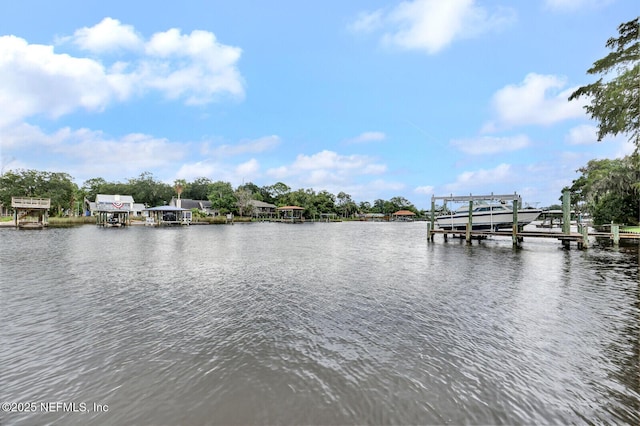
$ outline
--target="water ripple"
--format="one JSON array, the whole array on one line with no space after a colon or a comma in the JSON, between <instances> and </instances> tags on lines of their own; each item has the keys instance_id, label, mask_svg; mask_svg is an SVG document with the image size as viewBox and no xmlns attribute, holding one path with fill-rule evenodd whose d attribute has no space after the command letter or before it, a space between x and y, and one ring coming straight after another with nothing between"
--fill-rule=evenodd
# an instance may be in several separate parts
<instances>
[{"instance_id":1,"label":"water ripple","mask_svg":"<svg viewBox=\"0 0 640 426\"><path fill-rule=\"evenodd\" d=\"M526 242L523 250L513 250L509 240L490 240L468 246L458 241L427 243L423 224L340 223L293 226L266 224L159 229L137 228L106 230L91 226L30 232L0 229L3 280L0 284L0 400L22 402L80 402L109 404L109 413L0 413L0 424L62 423L139 424L492 424L639 423L640 300L637 248L597 248L582 252L561 250L555 242Z\"/></svg>"}]
</instances>

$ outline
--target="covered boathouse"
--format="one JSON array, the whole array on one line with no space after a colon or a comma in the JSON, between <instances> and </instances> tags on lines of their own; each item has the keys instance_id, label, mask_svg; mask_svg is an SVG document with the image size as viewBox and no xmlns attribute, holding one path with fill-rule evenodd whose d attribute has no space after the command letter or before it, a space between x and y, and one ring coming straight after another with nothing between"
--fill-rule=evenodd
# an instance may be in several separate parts
<instances>
[{"instance_id":1,"label":"covered boathouse","mask_svg":"<svg viewBox=\"0 0 640 426\"><path fill-rule=\"evenodd\" d=\"M50 208L51 203L50 198L11 197L11 205L14 211L14 219L16 227L24 229L40 229L46 227L48 224L48 211Z\"/></svg>"},{"instance_id":2,"label":"covered boathouse","mask_svg":"<svg viewBox=\"0 0 640 426\"><path fill-rule=\"evenodd\" d=\"M277 208L279 214L279 218L284 222L295 223L299 223L304 222L303 213L305 208L297 206L285 206Z\"/></svg>"},{"instance_id":3,"label":"covered boathouse","mask_svg":"<svg viewBox=\"0 0 640 426\"><path fill-rule=\"evenodd\" d=\"M105 227L110 226L123 227L121 226L130 225L130 212L132 211L134 203L133 197L129 195L119 195L97 194L96 197L94 213L96 217L96 221L97 225Z\"/></svg>"},{"instance_id":4,"label":"covered boathouse","mask_svg":"<svg viewBox=\"0 0 640 426\"><path fill-rule=\"evenodd\" d=\"M167 226L174 225L189 225L192 220L192 214L191 210L179 207L165 205L144 209L148 214L146 225L153 226L159 226L163 225Z\"/></svg>"}]
</instances>

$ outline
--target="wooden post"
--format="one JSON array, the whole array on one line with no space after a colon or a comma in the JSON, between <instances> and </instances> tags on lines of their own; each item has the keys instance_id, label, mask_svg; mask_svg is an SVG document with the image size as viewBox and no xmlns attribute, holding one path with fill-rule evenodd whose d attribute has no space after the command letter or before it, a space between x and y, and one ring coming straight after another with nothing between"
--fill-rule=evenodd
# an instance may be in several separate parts
<instances>
[{"instance_id":1,"label":"wooden post","mask_svg":"<svg viewBox=\"0 0 640 426\"><path fill-rule=\"evenodd\" d=\"M433 231L435 228L435 201L434 196L432 196L431 205L430 225L429 232L429 238L432 242L434 239L434 235Z\"/></svg>"},{"instance_id":2,"label":"wooden post","mask_svg":"<svg viewBox=\"0 0 640 426\"><path fill-rule=\"evenodd\" d=\"M563 219L562 230L563 234L568 235L570 234L570 222L571 218L570 211L570 190L564 190L563 193L562 203Z\"/></svg>"},{"instance_id":3,"label":"wooden post","mask_svg":"<svg viewBox=\"0 0 640 426\"><path fill-rule=\"evenodd\" d=\"M471 239L472 221L473 201L471 199L469 202L468 221L466 229L466 241L469 245L471 243Z\"/></svg>"},{"instance_id":4,"label":"wooden post","mask_svg":"<svg viewBox=\"0 0 640 426\"><path fill-rule=\"evenodd\" d=\"M619 225L615 224L612 224L611 226L613 242L614 246L618 246L619 244L620 237L619 234Z\"/></svg>"},{"instance_id":5,"label":"wooden post","mask_svg":"<svg viewBox=\"0 0 640 426\"><path fill-rule=\"evenodd\" d=\"M518 209L519 207L517 198L515 198L514 197L512 209L513 207L513 214L512 235L512 243L514 247L518 245Z\"/></svg>"},{"instance_id":6,"label":"wooden post","mask_svg":"<svg viewBox=\"0 0 640 426\"><path fill-rule=\"evenodd\" d=\"M586 249L589 247L588 236L588 226L585 224L581 224L582 243L583 244L579 245L579 249Z\"/></svg>"}]
</instances>

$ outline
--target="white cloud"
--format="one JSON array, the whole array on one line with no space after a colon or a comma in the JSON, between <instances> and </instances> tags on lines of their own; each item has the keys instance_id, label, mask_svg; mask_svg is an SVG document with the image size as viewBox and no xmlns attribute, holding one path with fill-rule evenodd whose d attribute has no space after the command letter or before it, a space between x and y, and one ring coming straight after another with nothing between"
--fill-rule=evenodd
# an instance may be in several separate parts
<instances>
[{"instance_id":1,"label":"white cloud","mask_svg":"<svg viewBox=\"0 0 640 426\"><path fill-rule=\"evenodd\" d=\"M64 171L77 178L86 178L100 176L118 180L124 177L137 174L145 170L170 167L185 157L189 148L188 144L173 143L163 138L157 138L150 135L135 133L127 134L118 138L113 138L101 132L87 129L73 129L66 127L51 133L47 133L37 126L24 123L3 129L2 145L3 149L9 147L14 154L25 159L35 160L36 153L45 158L45 164L40 166L28 165L29 168L57 169L63 166Z\"/></svg>"},{"instance_id":2,"label":"white cloud","mask_svg":"<svg viewBox=\"0 0 640 426\"><path fill-rule=\"evenodd\" d=\"M260 166L259 162L255 159L251 159L248 161L243 163L236 166L235 170L236 174L240 176L247 177L255 176L260 170Z\"/></svg>"},{"instance_id":3,"label":"white cloud","mask_svg":"<svg viewBox=\"0 0 640 426\"><path fill-rule=\"evenodd\" d=\"M497 91L493 96L492 105L497 116L495 121L485 124L483 131L493 131L499 129L531 124L542 125L550 125L554 123L574 118L585 117L583 107L587 101L583 100L568 101L568 97L576 88L564 89L566 82L564 78L552 75L542 75L530 72L521 83L517 85L509 85Z\"/></svg>"},{"instance_id":4,"label":"white cloud","mask_svg":"<svg viewBox=\"0 0 640 426\"><path fill-rule=\"evenodd\" d=\"M424 195L433 195L435 190L434 186L433 186L427 185L429 186L421 186L417 187L414 189L414 193Z\"/></svg>"},{"instance_id":5,"label":"white cloud","mask_svg":"<svg viewBox=\"0 0 640 426\"><path fill-rule=\"evenodd\" d=\"M476 138L452 140L450 144L463 152L473 155L486 154L493 154L510 151L514 151L522 149L530 145L529 138L525 135L518 135L511 137L493 137L485 136Z\"/></svg>"},{"instance_id":6,"label":"white cloud","mask_svg":"<svg viewBox=\"0 0 640 426\"><path fill-rule=\"evenodd\" d=\"M386 14L380 11L362 13L349 27L352 31L361 32L370 32L381 27L385 32L382 37L382 42L387 45L409 50L423 50L430 54L434 54L444 49L457 39L474 37L489 31L503 28L515 21L515 13L510 9L499 9L490 14L486 9L475 4L475 0L415 0L402 2Z\"/></svg>"},{"instance_id":7,"label":"white cloud","mask_svg":"<svg viewBox=\"0 0 640 426\"><path fill-rule=\"evenodd\" d=\"M382 10L378 10L373 12L361 12L356 20L350 24L349 24L348 28L352 31L358 33L368 33L373 31L381 27L383 23L383 14Z\"/></svg>"},{"instance_id":8,"label":"white cloud","mask_svg":"<svg viewBox=\"0 0 640 426\"><path fill-rule=\"evenodd\" d=\"M347 143L351 143L355 144L360 143L376 142L385 140L386 137L385 133L377 131L367 131L369 132L364 132L356 137L348 140L347 139Z\"/></svg>"},{"instance_id":9,"label":"white cloud","mask_svg":"<svg viewBox=\"0 0 640 426\"><path fill-rule=\"evenodd\" d=\"M244 96L243 81L236 66L242 53L240 48L224 45L218 42L215 35L210 32L197 30L188 35L181 34L179 30L174 28L164 32L154 34L144 48L149 58L141 61L141 73L148 86L162 91L170 98L176 98L186 96L188 104L203 104L211 102L221 95L226 94L240 98Z\"/></svg>"},{"instance_id":10,"label":"white cloud","mask_svg":"<svg viewBox=\"0 0 640 426\"><path fill-rule=\"evenodd\" d=\"M73 43L82 49L97 53L114 51L123 49L126 50L137 50L142 48L143 41L136 33L132 26L121 24L119 20L107 17L93 27L86 27L76 30L72 39Z\"/></svg>"},{"instance_id":11,"label":"white cloud","mask_svg":"<svg viewBox=\"0 0 640 426\"><path fill-rule=\"evenodd\" d=\"M55 54L52 46L30 45L24 40L14 36L1 36L0 41L0 112L0 128L19 121L26 117L41 114L54 118L70 113L79 108L83 108L91 111L102 110L118 95L118 91L111 86L104 67L94 60L85 58L76 58L63 54Z\"/></svg>"},{"instance_id":12,"label":"white cloud","mask_svg":"<svg viewBox=\"0 0 640 426\"><path fill-rule=\"evenodd\" d=\"M593 144L597 142L597 127L592 125L588 125L580 125L572 128L566 136L565 139L566 142L571 145L584 145Z\"/></svg>"},{"instance_id":13,"label":"white cloud","mask_svg":"<svg viewBox=\"0 0 640 426\"><path fill-rule=\"evenodd\" d=\"M611 4L613 0L545 0L544 4L546 8L556 11L567 12L598 8Z\"/></svg>"},{"instance_id":14,"label":"white cloud","mask_svg":"<svg viewBox=\"0 0 640 426\"><path fill-rule=\"evenodd\" d=\"M280 145L281 139L276 135L271 135L252 140L246 140L234 145L226 145L228 144L221 145L212 149L206 149L202 154L207 154L209 153L217 157L226 157L247 154L252 154L259 153L271 150Z\"/></svg>"},{"instance_id":15,"label":"white cloud","mask_svg":"<svg viewBox=\"0 0 640 426\"><path fill-rule=\"evenodd\" d=\"M360 155L341 155L331 151L325 150L309 156L302 154L298 155L291 165L268 169L266 174L274 179L281 180L287 178L293 178L306 185L327 187L327 183L346 183L357 177L367 175L378 175L384 173L387 169L386 165L377 163L371 157Z\"/></svg>"},{"instance_id":16,"label":"white cloud","mask_svg":"<svg viewBox=\"0 0 640 426\"><path fill-rule=\"evenodd\" d=\"M53 46L30 44L24 39L13 36L0 36L0 128L36 115L43 114L53 119L80 109L91 111L101 111L114 102L128 100L135 94L144 94L154 89L171 99L183 98L187 104L202 104L212 102L223 96L229 96L240 99L244 96L243 80L237 68L242 49L217 43L214 33L194 30L190 35L181 35L179 30L172 29L164 33L157 33L146 45L146 50L136 50L138 55L128 62L120 61L109 64L105 58L98 59L72 56L65 53L56 53ZM73 37L63 39L95 52L102 52L118 48L137 49L142 40L135 33L132 27L120 24L117 20L106 18L95 27L79 29Z\"/></svg>"},{"instance_id":17,"label":"white cloud","mask_svg":"<svg viewBox=\"0 0 640 426\"><path fill-rule=\"evenodd\" d=\"M503 163L492 169L481 169L473 171L466 171L458 175L455 182L444 186L446 190L454 192L459 191L472 192L475 190L489 191L490 192L500 184L512 180L511 165Z\"/></svg>"}]
</instances>

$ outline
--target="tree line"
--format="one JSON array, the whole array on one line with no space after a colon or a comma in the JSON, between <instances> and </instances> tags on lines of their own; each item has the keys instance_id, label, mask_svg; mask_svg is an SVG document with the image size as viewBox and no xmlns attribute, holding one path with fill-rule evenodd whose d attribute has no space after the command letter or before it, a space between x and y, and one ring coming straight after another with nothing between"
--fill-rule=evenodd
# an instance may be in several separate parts
<instances>
[{"instance_id":1,"label":"tree line","mask_svg":"<svg viewBox=\"0 0 640 426\"><path fill-rule=\"evenodd\" d=\"M136 178L130 178L123 182L110 182L100 177L87 180L79 188L69 174L32 170L18 170L5 172L0 178L0 203L7 207L11 205L11 197L51 198L50 216L59 216L81 214L85 199L94 202L97 194L112 194L131 195L135 201L149 207L169 204L172 198L179 197L185 199L210 200L212 209L222 214L231 213L242 216L252 215L253 200L262 201L280 207L290 205L303 206L305 218L315 218L323 214L330 214L342 217L351 217L357 213L379 213L388 215L400 210L409 210L418 215L423 214L406 198L397 196L388 200L378 199L371 203L367 201L356 202L351 195L341 191L336 195L324 190L316 192L313 188L293 190L286 183L278 182L272 185L259 186L253 183L242 184L235 188L228 182L212 180L206 177L201 177L189 182L185 180L176 180L172 185L158 180L149 172L144 172Z\"/></svg>"}]
</instances>

